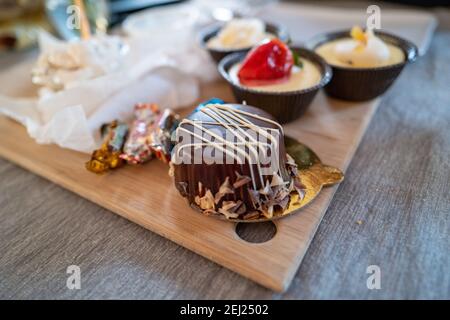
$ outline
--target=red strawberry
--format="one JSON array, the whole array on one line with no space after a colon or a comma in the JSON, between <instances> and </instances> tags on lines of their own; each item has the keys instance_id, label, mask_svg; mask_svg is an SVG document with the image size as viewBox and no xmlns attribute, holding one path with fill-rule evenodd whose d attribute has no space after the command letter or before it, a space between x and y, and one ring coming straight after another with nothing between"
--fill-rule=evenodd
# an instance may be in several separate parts
<instances>
[{"instance_id":1,"label":"red strawberry","mask_svg":"<svg viewBox=\"0 0 450 320\"><path fill-rule=\"evenodd\" d=\"M294 58L292 53L288 46L279 39L271 39L273 40L263 42L262 44L254 48L249 52L244 60L238 73L238 77L241 83L245 85L257 86L283 82L288 81L292 67L294 63Z\"/></svg>"}]
</instances>

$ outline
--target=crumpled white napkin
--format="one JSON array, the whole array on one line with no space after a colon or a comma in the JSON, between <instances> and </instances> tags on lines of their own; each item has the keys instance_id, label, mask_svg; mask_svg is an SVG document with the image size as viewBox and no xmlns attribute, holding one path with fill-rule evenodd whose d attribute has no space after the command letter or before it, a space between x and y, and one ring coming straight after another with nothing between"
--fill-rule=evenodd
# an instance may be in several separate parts
<instances>
[{"instance_id":1,"label":"crumpled white napkin","mask_svg":"<svg viewBox=\"0 0 450 320\"><path fill-rule=\"evenodd\" d=\"M99 77L87 80L58 92L33 97L9 95L0 89L0 113L15 119L26 127L29 135L41 144L54 143L62 147L84 152L90 152L98 146L99 140L96 134L101 124L116 119L125 120L131 117L134 104L140 102L151 102L159 104L163 108L176 108L192 105L199 96L199 83L215 76L215 67L205 52L196 46L195 42L186 41L186 44L178 47L162 46L138 37L124 38L130 50L124 57L121 66L116 70L110 71ZM55 45L60 45L59 41L48 34L43 34L40 38L40 49L49 50ZM17 73L13 70L7 74L9 78L13 77L29 79L29 91L36 91L31 82L30 69L25 69L28 74L24 75L24 68L18 68Z\"/></svg>"}]
</instances>

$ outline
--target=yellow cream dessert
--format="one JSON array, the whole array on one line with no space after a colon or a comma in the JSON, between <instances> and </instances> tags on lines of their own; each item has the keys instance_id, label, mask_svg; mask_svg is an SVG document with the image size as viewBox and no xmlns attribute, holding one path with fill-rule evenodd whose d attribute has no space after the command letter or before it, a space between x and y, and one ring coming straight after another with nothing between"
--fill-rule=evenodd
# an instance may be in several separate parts
<instances>
[{"instance_id":1,"label":"yellow cream dessert","mask_svg":"<svg viewBox=\"0 0 450 320\"><path fill-rule=\"evenodd\" d=\"M385 42L375 35L373 31L369 29L364 32L360 27L353 27L350 34L351 37L334 40L323 44L314 50L330 64L336 66L363 68L369 68L386 66L400 63L405 61L405 54L399 47Z\"/></svg>"},{"instance_id":2,"label":"yellow cream dessert","mask_svg":"<svg viewBox=\"0 0 450 320\"><path fill-rule=\"evenodd\" d=\"M257 91L280 92L284 92L300 90L312 87L319 83L322 75L319 69L315 64L308 60L303 58L299 58L301 64L301 68L297 66L292 67L289 79L285 82L256 86L246 86L239 81L238 73L241 67L240 63L235 64L230 68L229 73L232 82L242 87L246 87Z\"/></svg>"},{"instance_id":3,"label":"yellow cream dessert","mask_svg":"<svg viewBox=\"0 0 450 320\"><path fill-rule=\"evenodd\" d=\"M275 37L265 31L265 25L261 20L252 18L253 19L234 19L230 21L219 31L217 35L211 38L207 43L207 47L213 49L223 49L236 50L251 47L265 39L271 38Z\"/></svg>"}]
</instances>

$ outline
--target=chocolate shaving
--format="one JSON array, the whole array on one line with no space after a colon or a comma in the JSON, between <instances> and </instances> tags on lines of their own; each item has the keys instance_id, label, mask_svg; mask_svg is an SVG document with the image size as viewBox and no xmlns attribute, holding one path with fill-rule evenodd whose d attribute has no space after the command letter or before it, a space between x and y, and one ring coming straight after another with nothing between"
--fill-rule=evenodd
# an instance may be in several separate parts
<instances>
[{"instance_id":1,"label":"chocolate shaving","mask_svg":"<svg viewBox=\"0 0 450 320\"><path fill-rule=\"evenodd\" d=\"M263 195L270 196L272 193L272 191L269 180L266 180L266 184L265 187L259 190L259 193Z\"/></svg>"},{"instance_id":2,"label":"chocolate shaving","mask_svg":"<svg viewBox=\"0 0 450 320\"><path fill-rule=\"evenodd\" d=\"M293 177L297 177L298 175L298 168L297 164L296 164L294 159L288 154L286 154L287 158L286 167L289 172L292 178Z\"/></svg>"},{"instance_id":3,"label":"chocolate shaving","mask_svg":"<svg viewBox=\"0 0 450 320\"><path fill-rule=\"evenodd\" d=\"M290 199L290 198L291 197L287 196L282 199L282 200L277 203L278 204L276 205L280 207L282 211L286 210L287 207L289 203Z\"/></svg>"},{"instance_id":4,"label":"chocolate shaving","mask_svg":"<svg viewBox=\"0 0 450 320\"><path fill-rule=\"evenodd\" d=\"M274 187L275 186L282 186L286 184L284 180L275 172L272 177L272 180L270 186Z\"/></svg>"},{"instance_id":5,"label":"chocolate shaving","mask_svg":"<svg viewBox=\"0 0 450 320\"><path fill-rule=\"evenodd\" d=\"M240 200L236 201L238 202L232 201L224 201L221 208L219 208L219 212L226 216L227 219L234 218L238 218L239 216L240 215L245 213L246 211L246 207L244 203Z\"/></svg>"},{"instance_id":6,"label":"chocolate shaving","mask_svg":"<svg viewBox=\"0 0 450 320\"><path fill-rule=\"evenodd\" d=\"M234 194L234 192L231 188L231 186L229 182L229 177L227 177L220 187L218 192L216 193L215 198L215 204L218 204L223 197L224 196L227 194Z\"/></svg>"},{"instance_id":7,"label":"chocolate shaving","mask_svg":"<svg viewBox=\"0 0 450 320\"><path fill-rule=\"evenodd\" d=\"M290 193L288 189L284 188L280 189L278 189L280 190L276 193L274 198L275 202L280 202L284 200L284 199L289 197Z\"/></svg>"},{"instance_id":8,"label":"chocolate shaving","mask_svg":"<svg viewBox=\"0 0 450 320\"><path fill-rule=\"evenodd\" d=\"M238 214L236 213L230 212L222 207L223 208L219 208L219 212L224 215L227 219L236 218L238 217Z\"/></svg>"},{"instance_id":9,"label":"chocolate shaving","mask_svg":"<svg viewBox=\"0 0 450 320\"><path fill-rule=\"evenodd\" d=\"M238 214L239 215L244 214L246 211L246 207L245 203L244 203L240 200L239 200L236 205L232 210L233 212Z\"/></svg>"},{"instance_id":10,"label":"chocolate shaving","mask_svg":"<svg viewBox=\"0 0 450 320\"><path fill-rule=\"evenodd\" d=\"M259 192L252 189L248 189L248 191L250 198L252 202L253 207L256 209L260 209L261 207L261 202Z\"/></svg>"},{"instance_id":11,"label":"chocolate shaving","mask_svg":"<svg viewBox=\"0 0 450 320\"><path fill-rule=\"evenodd\" d=\"M236 206L236 202L232 201L224 201L222 205L221 209L229 211L227 210L229 210Z\"/></svg>"},{"instance_id":12,"label":"chocolate shaving","mask_svg":"<svg viewBox=\"0 0 450 320\"><path fill-rule=\"evenodd\" d=\"M222 194L219 192L215 194L214 199L215 204L217 205L223 197L225 195L223 194Z\"/></svg>"},{"instance_id":13,"label":"chocolate shaving","mask_svg":"<svg viewBox=\"0 0 450 320\"><path fill-rule=\"evenodd\" d=\"M252 211L248 213L243 216L244 221L245 220L248 220L255 219L259 217L260 213L259 211Z\"/></svg>"},{"instance_id":14,"label":"chocolate shaving","mask_svg":"<svg viewBox=\"0 0 450 320\"><path fill-rule=\"evenodd\" d=\"M184 197L188 196L188 183L186 182L178 182L177 184L177 188L181 195Z\"/></svg>"},{"instance_id":15,"label":"chocolate shaving","mask_svg":"<svg viewBox=\"0 0 450 320\"><path fill-rule=\"evenodd\" d=\"M204 188L200 181L198 186L199 195L195 197L195 202L203 211L205 215L223 214L227 219L235 219L239 217L246 220L255 219L262 215L267 218L270 219L286 210L291 200L291 192L295 190L299 195L299 201L303 200L305 193L305 188L297 174L297 166L292 158L288 155L287 169L295 177L289 182L285 181L278 173L274 173L271 178L265 180L264 186L258 190L254 190L249 187L247 189L250 200L252 204L252 208L248 208L253 211L247 212L247 205L241 200L235 201L223 200L226 194L235 194L234 190L243 186L252 181L250 177L235 172L237 178L231 187L230 183L230 179L228 176L220 187L218 192L213 196L210 190L206 189L204 196L201 196ZM179 183L178 188L182 194L187 191L188 186L187 183ZM220 208L216 209L220 203Z\"/></svg>"},{"instance_id":16,"label":"chocolate shaving","mask_svg":"<svg viewBox=\"0 0 450 320\"><path fill-rule=\"evenodd\" d=\"M239 175L236 180L233 184L233 188L237 189L251 182L251 178L247 176Z\"/></svg>"},{"instance_id":17,"label":"chocolate shaving","mask_svg":"<svg viewBox=\"0 0 450 320\"><path fill-rule=\"evenodd\" d=\"M286 155L287 159L286 164L289 165L293 166L297 166L296 162L295 161L292 156L291 156L287 153Z\"/></svg>"},{"instance_id":18,"label":"chocolate shaving","mask_svg":"<svg viewBox=\"0 0 450 320\"><path fill-rule=\"evenodd\" d=\"M267 207L267 209L262 211L262 213L266 218L271 219L273 216L274 207L275 206L271 205Z\"/></svg>"},{"instance_id":19,"label":"chocolate shaving","mask_svg":"<svg viewBox=\"0 0 450 320\"><path fill-rule=\"evenodd\" d=\"M197 196L194 198L195 202L201 209L206 210L210 209L214 209L214 197L209 189L208 189L203 197Z\"/></svg>"}]
</instances>

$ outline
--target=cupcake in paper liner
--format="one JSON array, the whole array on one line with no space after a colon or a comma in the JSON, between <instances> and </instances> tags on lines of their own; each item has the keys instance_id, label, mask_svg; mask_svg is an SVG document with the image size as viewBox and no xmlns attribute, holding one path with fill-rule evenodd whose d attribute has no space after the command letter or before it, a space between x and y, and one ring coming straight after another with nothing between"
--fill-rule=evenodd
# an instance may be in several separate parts
<instances>
[{"instance_id":1,"label":"cupcake in paper liner","mask_svg":"<svg viewBox=\"0 0 450 320\"><path fill-rule=\"evenodd\" d=\"M301 48L289 48L281 39L271 39L263 42L254 47L248 54L234 54L226 57L219 63L219 71L222 76L229 84L237 101L247 103L263 109L272 115L281 123L286 123L294 120L304 114L320 88L326 85L330 80L332 75L330 67L316 54L309 50Z\"/></svg>"},{"instance_id":2,"label":"cupcake in paper liner","mask_svg":"<svg viewBox=\"0 0 450 320\"><path fill-rule=\"evenodd\" d=\"M318 54L333 68L333 78L325 89L329 95L340 99L354 101L363 101L373 99L384 93L398 77L405 65L415 60L418 53L416 46L409 41L385 32L370 30L363 31L360 27L354 27L349 30L322 35L312 40L309 45Z\"/></svg>"}]
</instances>

